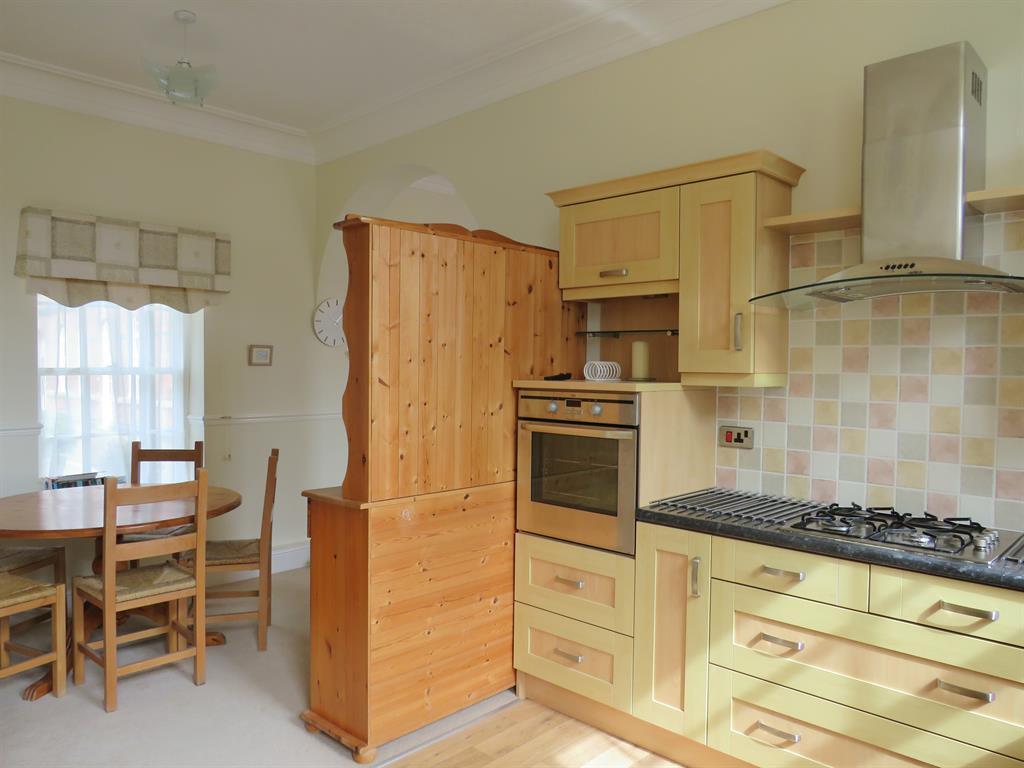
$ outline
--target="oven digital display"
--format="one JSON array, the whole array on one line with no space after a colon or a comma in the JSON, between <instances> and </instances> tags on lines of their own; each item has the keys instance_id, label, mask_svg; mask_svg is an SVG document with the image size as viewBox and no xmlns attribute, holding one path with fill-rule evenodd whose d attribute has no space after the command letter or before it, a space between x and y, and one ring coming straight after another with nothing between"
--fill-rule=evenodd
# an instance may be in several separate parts
<instances>
[{"instance_id":1,"label":"oven digital display","mask_svg":"<svg viewBox=\"0 0 1024 768\"><path fill-rule=\"evenodd\" d=\"M578 399L566 399L565 404L566 408L571 409L582 409L582 400Z\"/></svg>"}]
</instances>

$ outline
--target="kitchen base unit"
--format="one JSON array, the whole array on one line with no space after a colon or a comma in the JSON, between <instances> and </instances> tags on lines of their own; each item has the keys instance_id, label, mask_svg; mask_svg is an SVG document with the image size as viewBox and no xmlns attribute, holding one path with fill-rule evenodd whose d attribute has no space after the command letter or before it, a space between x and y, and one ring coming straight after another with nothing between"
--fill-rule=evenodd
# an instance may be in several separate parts
<instances>
[{"instance_id":1,"label":"kitchen base unit","mask_svg":"<svg viewBox=\"0 0 1024 768\"><path fill-rule=\"evenodd\" d=\"M342 498L340 487L307 492L311 546L310 595L310 704L301 717L310 731L320 731L350 748L357 763L372 762L378 746L515 685L512 661L513 593L514 482L497 484L381 502L353 502Z\"/></svg>"}]
</instances>

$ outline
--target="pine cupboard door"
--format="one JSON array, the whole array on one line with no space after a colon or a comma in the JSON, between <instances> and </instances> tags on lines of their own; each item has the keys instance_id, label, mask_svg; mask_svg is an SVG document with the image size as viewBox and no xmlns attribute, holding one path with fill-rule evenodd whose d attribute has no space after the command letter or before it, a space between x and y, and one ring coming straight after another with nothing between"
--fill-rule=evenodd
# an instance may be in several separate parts
<instances>
[{"instance_id":1,"label":"pine cupboard door","mask_svg":"<svg viewBox=\"0 0 1024 768\"><path fill-rule=\"evenodd\" d=\"M680 289L679 366L682 373L749 373L754 371L753 328L753 311L748 301L754 294L756 190L756 174L750 173L686 185L681 188L680 219Z\"/></svg>"},{"instance_id":2,"label":"pine cupboard door","mask_svg":"<svg viewBox=\"0 0 1024 768\"><path fill-rule=\"evenodd\" d=\"M639 283L675 279L679 276L679 187L674 187L567 206L560 209L560 285L561 289Z\"/></svg>"},{"instance_id":3,"label":"pine cupboard door","mask_svg":"<svg viewBox=\"0 0 1024 768\"><path fill-rule=\"evenodd\" d=\"M633 714L637 717L701 743L706 743L709 645L711 536L703 534L643 523L637 524L634 642L634 669Z\"/></svg>"}]
</instances>

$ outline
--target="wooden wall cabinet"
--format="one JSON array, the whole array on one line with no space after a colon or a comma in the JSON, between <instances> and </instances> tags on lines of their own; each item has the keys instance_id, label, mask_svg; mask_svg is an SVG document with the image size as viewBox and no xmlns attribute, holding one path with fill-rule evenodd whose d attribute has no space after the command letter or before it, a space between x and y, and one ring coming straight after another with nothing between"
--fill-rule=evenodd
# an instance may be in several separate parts
<instances>
[{"instance_id":1,"label":"wooden wall cabinet","mask_svg":"<svg viewBox=\"0 0 1024 768\"><path fill-rule=\"evenodd\" d=\"M708 676L708 638L711 598L711 539L709 535L643 523L637 524L633 712L634 716L700 743L706 743Z\"/></svg>"},{"instance_id":2,"label":"wooden wall cabinet","mask_svg":"<svg viewBox=\"0 0 1024 768\"><path fill-rule=\"evenodd\" d=\"M678 247L679 229L679 188L667 188L573 205L560 208L560 286L564 289L615 287L616 295L622 295L623 287L677 280L679 273ZM649 290L649 286L643 285L644 292L659 292Z\"/></svg>"},{"instance_id":3,"label":"wooden wall cabinet","mask_svg":"<svg viewBox=\"0 0 1024 768\"><path fill-rule=\"evenodd\" d=\"M791 186L759 173L750 173L685 185L681 192L681 230L679 320L679 368L684 384L711 386L784 386L788 367L788 313L785 309L757 307L749 303L750 297L788 287L789 258L787 236L763 227L764 219L789 211Z\"/></svg>"}]
</instances>

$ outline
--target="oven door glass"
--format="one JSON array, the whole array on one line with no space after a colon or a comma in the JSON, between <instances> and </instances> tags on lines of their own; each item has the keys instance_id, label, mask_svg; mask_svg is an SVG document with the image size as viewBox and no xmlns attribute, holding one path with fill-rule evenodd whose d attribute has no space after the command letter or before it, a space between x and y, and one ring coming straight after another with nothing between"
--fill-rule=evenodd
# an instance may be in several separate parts
<instances>
[{"instance_id":1,"label":"oven door glass","mask_svg":"<svg viewBox=\"0 0 1024 768\"><path fill-rule=\"evenodd\" d=\"M582 429L577 434L537 431L531 433L531 483L530 494L532 502L614 516L618 513L620 501L621 460L620 451L621 440L600 436L587 436Z\"/></svg>"}]
</instances>

